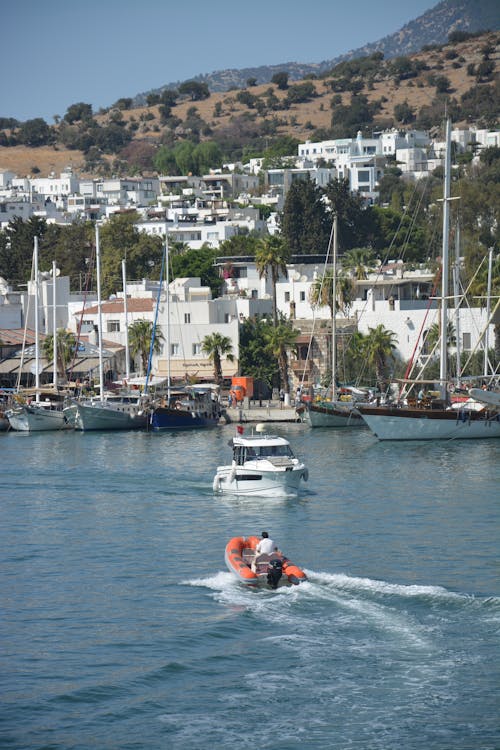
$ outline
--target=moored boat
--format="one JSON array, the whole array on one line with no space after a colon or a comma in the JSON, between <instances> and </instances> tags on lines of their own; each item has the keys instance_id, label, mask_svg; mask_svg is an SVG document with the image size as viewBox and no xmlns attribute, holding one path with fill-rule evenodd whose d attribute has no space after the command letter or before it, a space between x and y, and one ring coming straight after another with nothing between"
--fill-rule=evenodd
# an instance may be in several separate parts
<instances>
[{"instance_id":1,"label":"moored boat","mask_svg":"<svg viewBox=\"0 0 500 750\"><path fill-rule=\"evenodd\" d=\"M6 412L7 417L11 427L16 431L33 432L48 431L70 429L71 425L68 420L62 408L62 403L55 406L50 402L34 402L31 404L19 404Z\"/></svg>"},{"instance_id":2,"label":"moored boat","mask_svg":"<svg viewBox=\"0 0 500 750\"><path fill-rule=\"evenodd\" d=\"M257 536L246 537L240 536L231 538L225 547L225 562L230 572L234 574L242 584L254 586L264 586L274 589L283 586L296 585L307 580L305 572L293 563L280 552L276 551L271 554L256 554L256 547L260 540Z\"/></svg>"},{"instance_id":3,"label":"moored boat","mask_svg":"<svg viewBox=\"0 0 500 750\"><path fill-rule=\"evenodd\" d=\"M241 495L280 496L297 493L301 482L308 480L308 469L293 453L289 443L284 437L265 433L265 424L256 424L255 433L244 435L242 426L238 426L238 434L228 442L233 452L232 464L218 466L213 482L214 492Z\"/></svg>"},{"instance_id":4,"label":"moored boat","mask_svg":"<svg viewBox=\"0 0 500 750\"><path fill-rule=\"evenodd\" d=\"M182 389L172 391L152 410L150 419L151 429L156 431L214 427L218 425L223 415L219 397L219 386L212 384L187 385Z\"/></svg>"},{"instance_id":5,"label":"moored boat","mask_svg":"<svg viewBox=\"0 0 500 750\"><path fill-rule=\"evenodd\" d=\"M149 416L149 401L138 395L105 395L102 400L98 397L81 400L73 399L64 410L65 416L70 426L79 431L146 429Z\"/></svg>"}]
</instances>

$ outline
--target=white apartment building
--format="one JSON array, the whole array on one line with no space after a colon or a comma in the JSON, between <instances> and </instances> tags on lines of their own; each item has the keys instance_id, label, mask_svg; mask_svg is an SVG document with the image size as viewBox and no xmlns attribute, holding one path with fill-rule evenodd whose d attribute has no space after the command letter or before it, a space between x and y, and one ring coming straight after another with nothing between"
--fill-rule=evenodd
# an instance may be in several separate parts
<instances>
[{"instance_id":1,"label":"white apartment building","mask_svg":"<svg viewBox=\"0 0 500 750\"><path fill-rule=\"evenodd\" d=\"M158 309L157 327L162 334L161 352L153 354L152 371L155 376L166 377L170 373L171 378L184 380L187 376L206 381L213 381L213 364L201 350L204 337L217 332L231 339L234 362L224 359L222 363L224 377L230 377L237 372L239 351L239 328L240 314L236 300L220 298L212 301L210 287L202 287L199 278L175 279L169 286L170 292L168 306L165 293L161 291ZM129 326L138 320L155 321L158 293L158 283L145 281L127 285L127 317ZM102 303L103 340L126 346L126 330L124 302L122 294ZM98 308L95 303L84 309L82 332L91 333L98 324ZM83 311L74 310L71 328L75 333ZM141 364L137 356L133 369L140 374ZM171 324L167 326L167 309Z\"/></svg>"},{"instance_id":2,"label":"white apartment building","mask_svg":"<svg viewBox=\"0 0 500 750\"><path fill-rule=\"evenodd\" d=\"M338 176L335 169L321 167L306 167L304 168L279 168L267 170L265 174L265 183L268 193L272 196L279 196L284 200L293 182L300 180L310 179L317 186L323 188L333 179Z\"/></svg>"},{"instance_id":3,"label":"white apartment building","mask_svg":"<svg viewBox=\"0 0 500 750\"><path fill-rule=\"evenodd\" d=\"M72 169L68 167L57 178L53 172L47 177L30 178L31 191L46 199L50 199L54 203L61 206L65 206L65 203L68 196L78 191L79 187L79 179L73 174Z\"/></svg>"}]
</instances>

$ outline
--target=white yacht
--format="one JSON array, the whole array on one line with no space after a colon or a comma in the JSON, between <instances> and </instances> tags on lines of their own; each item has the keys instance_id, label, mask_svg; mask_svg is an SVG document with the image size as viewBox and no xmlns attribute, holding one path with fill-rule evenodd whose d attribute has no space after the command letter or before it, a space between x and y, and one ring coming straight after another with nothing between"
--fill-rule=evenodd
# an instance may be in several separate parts
<instances>
[{"instance_id":1,"label":"white yacht","mask_svg":"<svg viewBox=\"0 0 500 750\"><path fill-rule=\"evenodd\" d=\"M255 429L255 433L244 435L241 425L238 429L239 434L229 441L233 456L231 464L218 467L213 482L213 492L242 495L280 496L297 493L301 482L308 480L308 469L293 453L289 443L285 438L265 433L265 424L258 424Z\"/></svg>"}]
</instances>

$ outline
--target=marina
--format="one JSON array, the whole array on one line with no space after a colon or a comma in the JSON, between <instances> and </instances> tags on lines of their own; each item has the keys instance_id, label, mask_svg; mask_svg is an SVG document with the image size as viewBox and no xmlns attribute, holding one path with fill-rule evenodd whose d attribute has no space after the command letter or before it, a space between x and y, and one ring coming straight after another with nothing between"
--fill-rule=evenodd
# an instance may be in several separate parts
<instances>
[{"instance_id":1,"label":"marina","mask_svg":"<svg viewBox=\"0 0 500 750\"><path fill-rule=\"evenodd\" d=\"M368 430L311 429L306 423L281 423L272 428L288 440L309 468L309 480L297 498L219 497L212 489L213 468L224 461L235 424L210 430L168 431L1 433L2 479L0 490L2 697L1 745L6 748L45 747L170 748L180 750L207 747L352 747L458 750L468 747L495 748L500 742L498 718L500 587L498 572L500 441L378 442ZM224 547L234 535L260 534L266 528L282 550L305 571L308 581L274 591L243 586L224 565Z\"/></svg>"}]
</instances>

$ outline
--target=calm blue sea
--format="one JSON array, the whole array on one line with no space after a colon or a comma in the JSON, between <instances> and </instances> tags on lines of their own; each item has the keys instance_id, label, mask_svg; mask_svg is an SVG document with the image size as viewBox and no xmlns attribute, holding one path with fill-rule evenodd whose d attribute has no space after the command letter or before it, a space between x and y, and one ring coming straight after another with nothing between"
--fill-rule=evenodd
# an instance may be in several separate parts
<instances>
[{"instance_id":1,"label":"calm blue sea","mask_svg":"<svg viewBox=\"0 0 500 750\"><path fill-rule=\"evenodd\" d=\"M0 748L25 749L166 749L170 750L245 749L491 750L500 748L500 440L398 444L378 443L368 430L313 430L301 423L277 426L310 469L310 479L298 499L219 498L211 493L215 465L227 462L233 427L179 434L111 433L0 434ZM307 570L309 583L276 592L245 590L224 567L224 546L232 535L257 533L266 528L289 557Z\"/></svg>"}]
</instances>

